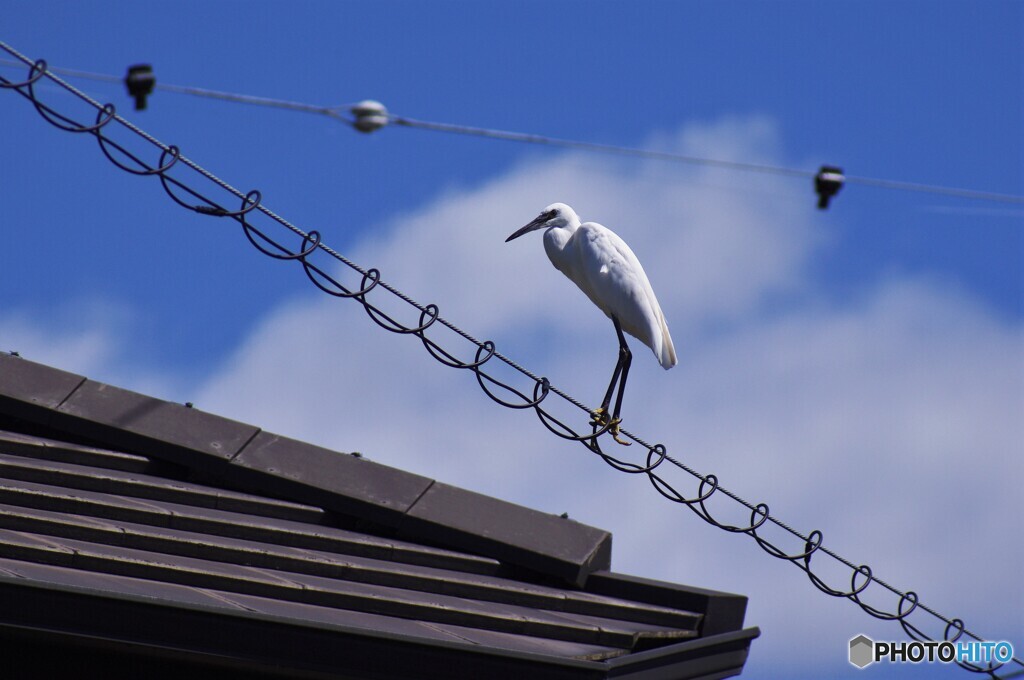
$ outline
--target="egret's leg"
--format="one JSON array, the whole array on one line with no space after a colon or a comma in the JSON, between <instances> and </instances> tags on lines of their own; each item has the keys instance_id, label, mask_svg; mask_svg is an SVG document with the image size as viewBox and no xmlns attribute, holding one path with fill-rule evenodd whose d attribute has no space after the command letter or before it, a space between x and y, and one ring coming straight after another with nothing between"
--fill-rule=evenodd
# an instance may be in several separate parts
<instances>
[{"instance_id":1,"label":"egret's leg","mask_svg":"<svg viewBox=\"0 0 1024 680\"><path fill-rule=\"evenodd\" d=\"M619 364L621 368L621 375L618 384L618 390L614 409L611 415L612 428L610 430L614 440L618 443L627 446L631 444L618 437L619 432L620 412L625 386L632 359L632 355L617 320L613 318L613 320L620 344L620 357Z\"/></svg>"},{"instance_id":2,"label":"egret's leg","mask_svg":"<svg viewBox=\"0 0 1024 680\"><path fill-rule=\"evenodd\" d=\"M593 417L591 424L596 427L600 427L608 423L610 419L610 412L611 408L610 403L614 390L616 384L621 371L622 363L621 351L620 356L615 368L610 382L601 406L592 413Z\"/></svg>"},{"instance_id":3,"label":"egret's leg","mask_svg":"<svg viewBox=\"0 0 1024 680\"><path fill-rule=\"evenodd\" d=\"M619 356L610 382L600 407L596 412L598 415L610 413L610 407L611 399L620 376L623 369L623 364L631 360L631 353L627 346L618 321L613 316L612 320L620 343Z\"/></svg>"},{"instance_id":4,"label":"egret's leg","mask_svg":"<svg viewBox=\"0 0 1024 680\"><path fill-rule=\"evenodd\" d=\"M612 395L614 394L615 388L621 374L625 355L620 347L619 356L610 382L599 410L602 413L610 413L610 406Z\"/></svg>"},{"instance_id":5,"label":"egret's leg","mask_svg":"<svg viewBox=\"0 0 1024 680\"><path fill-rule=\"evenodd\" d=\"M626 344L621 332L619 330L619 336L621 344L621 357L620 361L621 369L621 374L618 385L618 390L614 409L612 413L613 420L618 420L619 418L624 391L629 371L631 364L632 356L631 352ZM618 324L616 326L618 331Z\"/></svg>"},{"instance_id":6,"label":"egret's leg","mask_svg":"<svg viewBox=\"0 0 1024 680\"><path fill-rule=\"evenodd\" d=\"M613 317L613 321L620 344L619 357L610 382L600 408L595 411L592 423L596 427L611 425L609 431L617 443L629 446L630 443L622 440L617 436L619 431L618 423L625 382L631 363L632 356L621 330L619 322ZM616 384L618 384L618 392L615 406L612 412L611 408L611 399L615 391Z\"/></svg>"}]
</instances>

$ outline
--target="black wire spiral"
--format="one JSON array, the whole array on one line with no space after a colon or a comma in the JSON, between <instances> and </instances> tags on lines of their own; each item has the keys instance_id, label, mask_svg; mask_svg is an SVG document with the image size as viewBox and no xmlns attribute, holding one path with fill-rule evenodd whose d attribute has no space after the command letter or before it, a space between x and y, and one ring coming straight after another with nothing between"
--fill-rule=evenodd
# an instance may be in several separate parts
<instances>
[{"instance_id":1,"label":"black wire spiral","mask_svg":"<svg viewBox=\"0 0 1024 680\"><path fill-rule=\"evenodd\" d=\"M0 88L14 91L28 99L45 120L62 130L94 136L105 156L119 168L133 175L158 177L165 192L177 204L198 214L232 219L240 225L248 241L263 254L275 259L299 262L310 281L322 291L335 297L355 299L377 325L391 332L418 337L429 354L444 365L472 372L482 390L495 402L513 409L533 409L543 426L560 438L578 442L618 471L646 475L656 491L673 502L685 505L704 521L728 532L750 535L769 555L789 562L806 573L813 586L831 596L851 600L873 618L898 622L909 637L920 642L935 641L907 619L917 609L929 613L944 624L943 640L955 642L965 635L978 641L984 640L967 629L961 618L950 619L921 604L915 591L902 592L875 577L869 565L856 565L823 546L823 533L817 529L805 536L771 515L767 503L752 504L720 486L716 475L702 475L668 455L663 444L652 445L623 429L618 433L641 445L645 451L640 462L622 460L601 449L601 439L613 425L587 422L590 431L571 427L553 414L549 404L552 393L591 417L593 410L498 352L493 341L479 341L442 317L436 304L421 305L381 279L380 270L361 268L323 243L319 231L304 232L262 205L262 194L255 190L243 194L182 155L178 147L165 145L117 114L113 103L101 105L49 72L43 59L33 62L0 41L0 47L29 66L26 80L14 83L0 75ZM97 110L93 124L79 123L42 102L34 86L45 77ZM156 165L149 165L123 145L103 134L114 121L161 151ZM231 210L169 173L181 167L191 169L240 201L238 208ZM811 569L812 558L819 553L827 555L851 570L849 587L830 585ZM749 521L740 526L717 520L708 506L717 494L731 499L749 511ZM379 288L418 311L415 322L404 324L368 299ZM427 334L439 324L460 336L471 345L472 358L459 358ZM699 481L695 497L686 497L658 473L666 461ZM301 238L298 248L291 250L251 222L261 214ZM322 253L357 273L361 277L357 286L347 286L310 259ZM785 531L803 543L797 551L790 554L765 538L761 531L769 523ZM898 597L894 610L886 611L864 601L861 597L873 582ZM496 359L526 379L525 385L517 387L483 370ZM956 661L964 669L998 678L997 672L1005 664L990 662L985 666ZM1015 657L1012 662L1024 669L1024 662Z\"/></svg>"}]
</instances>

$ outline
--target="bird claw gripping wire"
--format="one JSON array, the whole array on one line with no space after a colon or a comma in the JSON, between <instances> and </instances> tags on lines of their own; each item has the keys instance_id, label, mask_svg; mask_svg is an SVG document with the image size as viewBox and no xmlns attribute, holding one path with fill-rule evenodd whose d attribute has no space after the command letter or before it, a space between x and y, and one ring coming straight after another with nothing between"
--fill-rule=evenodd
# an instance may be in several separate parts
<instances>
[{"instance_id":1,"label":"bird claw gripping wire","mask_svg":"<svg viewBox=\"0 0 1024 680\"><path fill-rule=\"evenodd\" d=\"M663 444L652 445L621 429L619 418L610 418L606 408L593 410L496 351L493 341L481 342L439 316L437 305L421 305L384 281L377 269L363 269L324 244L317 231L304 232L263 206L258 190L243 194L182 155L177 147L166 146L115 113L113 106L99 104L49 72L44 61L33 62L0 41L0 49L20 59L29 69L28 78L17 83L0 76L0 89L15 92L28 99L44 119L62 130L95 136L104 155L119 168L138 176L157 176L171 200L195 213L233 220L239 224L248 240L261 252L280 261L298 261L313 284L331 296L356 300L376 324L391 332L418 337L433 357L448 366L471 371L485 394L495 402L513 409L533 409L546 429L562 439L579 442L613 468L624 473L646 475L656 491L669 500L689 508L704 521L728 532L747 534L769 555L792 563L806 573L814 586L823 593L852 601L873 618L897 621L908 635L918 640L931 640L907 617L920 610L947 624L942 638L953 641L965 636L981 641L980 637L968 631L961 619L949 619L920 603L915 593L903 593L874 577L866 565L857 566L824 547L820 530L804 536L770 514L767 504L754 505L719 486L716 475L702 475L668 455ZM79 123L42 102L34 85L44 78L71 93L97 110L94 124ZM580 433L558 419L547 405L552 393L591 416L592 433ZM851 569L850 587L832 587L811 569L813 555L828 556ZM150 165L106 135L121 126L160 150L158 163ZM240 202L240 209L230 210L170 173L193 171ZM624 434L646 450L646 462L624 461L601 450L599 439L608 432L618 444L629 444L619 437ZM710 510L715 498L726 497L750 510L750 522L744 527L721 522ZM472 359L460 359L427 333L444 327L469 342L476 352ZM370 301L387 293L415 308L419 319L404 324ZM298 248L291 249L271 238L249 221L262 215L302 239ZM688 497L675 489L659 468L666 461L699 481L697 496ZM532 381L532 395L484 370L493 358ZM879 609L863 600L861 595L874 583L900 597L892 613ZM324 254L361 275L360 283L348 288L335 278L334 267L328 269L314 263L313 258ZM801 540L802 549L788 554L761 534L769 523ZM964 669L994 677L1003 664L991 664L986 667L958 661ZM1015 657L1012 663L1024 667L1024 663Z\"/></svg>"},{"instance_id":2,"label":"bird claw gripping wire","mask_svg":"<svg viewBox=\"0 0 1024 680\"><path fill-rule=\"evenodd\" d=\"M611 418L609 414L605 408L600 407L591 412L592 418L590 422L596 432L600 428L606 428L606 430L618 444L625 446L630 446L631 442L625 441L619 437L621 418Z\"/></svg>"}]
</instances>

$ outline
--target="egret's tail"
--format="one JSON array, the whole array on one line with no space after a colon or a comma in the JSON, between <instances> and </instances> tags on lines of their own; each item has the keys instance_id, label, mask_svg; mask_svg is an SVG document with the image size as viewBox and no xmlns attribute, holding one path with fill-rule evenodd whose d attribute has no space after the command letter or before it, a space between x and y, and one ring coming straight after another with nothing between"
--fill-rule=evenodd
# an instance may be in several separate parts
<instances>
[{"instance_id":1,"label":"egret's tail","mask_svg":"<svg viewBox=\"0 0 1024 680\"><path fill-rule=\"evenodd\" d=\"M676 365L677 358L672 339L666 327L663 332L662 350L658 358L661 366L667 370Z\"/></svg>"},{"instance_id":2,"label":"egret's tail","mask_svg":"<svg viewBox=\"0 0 1024 680\"><path fill-rule=\"evenodd\" d=\"M675 366L677 362L677 358L672 339L663 315L659 310L660 335L661 341L659 351L655 352L657 358L662 367L667 370Z\"/></svg>"}]
</instances>

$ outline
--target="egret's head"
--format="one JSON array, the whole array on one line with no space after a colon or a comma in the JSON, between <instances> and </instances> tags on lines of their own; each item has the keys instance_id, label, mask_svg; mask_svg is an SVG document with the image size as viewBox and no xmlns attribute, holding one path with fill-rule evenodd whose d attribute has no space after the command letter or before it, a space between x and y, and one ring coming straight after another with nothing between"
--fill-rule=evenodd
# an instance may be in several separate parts
<instances>
[{"instance_id":1,"label":"egret's head","mask_svg":"<svg viewBox=\"0 0 1024 680\"><path fill-rule=\"evenodd\" d=\"M558 227L565 227L573 224L579 226L579 218L571 207L563 203L554 203L545 208L535 219L509 236L506 241L510 241L522 235L535 230Z\"/></svg>"}]
</instances>

